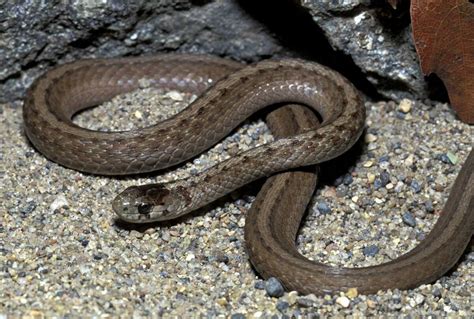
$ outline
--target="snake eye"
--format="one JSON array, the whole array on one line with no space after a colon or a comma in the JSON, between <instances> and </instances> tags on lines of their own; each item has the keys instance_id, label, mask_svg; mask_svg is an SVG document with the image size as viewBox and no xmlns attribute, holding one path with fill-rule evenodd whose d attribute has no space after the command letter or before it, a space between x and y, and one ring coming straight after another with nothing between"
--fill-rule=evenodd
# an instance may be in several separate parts
<instances>
[{"instance_id":1,"label":"snake eye","mask_svg":"<svg viewBox=\"0 0 474 319\"><path fill-rule=\"evenodd\" d=\"M152 206L153 205L142 203L140 203L137 207L139 215L140 214L145 215L150 213Z\"/></svg>"}]
</instances>

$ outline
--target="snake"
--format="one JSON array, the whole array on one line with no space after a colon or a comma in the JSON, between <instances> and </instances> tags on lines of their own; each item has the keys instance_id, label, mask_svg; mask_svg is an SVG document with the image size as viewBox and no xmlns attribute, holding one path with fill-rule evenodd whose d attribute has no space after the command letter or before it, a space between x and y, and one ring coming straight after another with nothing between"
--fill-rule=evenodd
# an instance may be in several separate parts
<instances>
[{"instance_id":1,"label":"snake","mask_svg":"<svg viewBox=\"0 0 474 319\"><path fill-rule=\"evenodd\" d=\"M177 218L205 206L247 184L260 179L267 179L249 210L245 225L245 240L250 262L263 278L276 277L287 290L295 290L301 293L330 294L355 288L362 293L375 293L380 290L413 288L434 281L453 267L469 244L474 226L474 156L472 151L458 176L442 213L432 231L412 250L389 262L369 267L351 268L331 266L307 259L298 252L295 242L302 218L317 183L318 164L335 158L353 147L365 130L365 107L360 93L347 79L334 70L311 61L292 58L270 59L247 65L242 63L214 56L187 54L161 54L153 56L79 60L54 67L36 79L27 91L23 108L24 130L32 145L47 158L67 168L99 175L124 175L158 171L184 162L209 149L255 113L270 111L267 118L275 140L236 155L189 178L164 183L130 186L115 197L111 207L119 218L130 223L158 222ZM93 107L114 97L140 88L144 80L150 86L196 94L200 97L178 114L152 126L128 131L102 132L87 129L72 123L72 117L82 110Z\"/></svg>"}]
</instances>

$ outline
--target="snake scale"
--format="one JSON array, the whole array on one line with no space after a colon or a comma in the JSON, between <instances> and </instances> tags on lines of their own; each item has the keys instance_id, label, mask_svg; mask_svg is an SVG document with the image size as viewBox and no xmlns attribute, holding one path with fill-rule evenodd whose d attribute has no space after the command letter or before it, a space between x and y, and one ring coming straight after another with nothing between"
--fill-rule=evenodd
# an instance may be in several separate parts
<instances>
[{"instance_id":1,"label":"snake scale","mask_svg":"<svg viewBox=\"0 0 474 319\"><path fill-rule=\"evenodd\" d=\"M285 106L268 114L269 124L277 140L237 155L191 178L170 183L135 186L126 189L114 199L112 207L121 219L134 223L142 223L176 218L203 206L254 180L269 176L251 208L245 226L245 237L251 263L264 278L277 277L287 289L308 293L322 294L356 288L363 293L374 293L378 290L396 288L407 289L435 280L452 267L463 253L472 236L474 198L474 156L472 152L457 179L442 214L430 234L413 250L388 263L364 268L351 268L332 267L306 259L296 250L295 239L302 218L317 181L317 164L339 156L357 141L364 129L365 110L358 92L348 81L336 72L315 63L295 59L267 60L249 66L221 58L197 55L164 54L151 57L83 60L56 67L37 79L29 89L24 104L24 125L27 136L34 146L48 158L66 167L95 174L112 175L133 174L158 170L181 163L206 150L223 138L252 114L271 105L279 104ZM103 133L79 127L71 121L72 116L81 110L100 104L116 95L138 89L143 79L153 86L199 94L199 98L177 115L153 126L138 130ZM309 108L319 114L319 120Z\"/></svg>"}]
</instances>

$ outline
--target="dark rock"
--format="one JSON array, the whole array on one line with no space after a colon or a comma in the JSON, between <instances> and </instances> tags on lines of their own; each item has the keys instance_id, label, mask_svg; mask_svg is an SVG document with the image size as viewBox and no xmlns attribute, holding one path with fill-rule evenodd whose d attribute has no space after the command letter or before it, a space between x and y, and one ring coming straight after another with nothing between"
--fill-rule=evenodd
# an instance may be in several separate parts
<instances>
[{"instance_id":1,"label":"dark rock","mask_svg":"<svg viewBox=\"0 0 474 319\"><path fill-rule=\"evenodd\" d=\"M80 58L146 55L161 52L177 52L208 53L248 62L254 62L268 57L285 55L308 57L334 67L349 77L357 73L356 77L373 91L383 96L399 100L404 97L424 98L428 96L411 38L408 7L402 5L395 11L383 1L358 0L326 1L308 0L299 5L295 2L263 4L256 1L223 0L133 1L116 0L105 2L95 1L71 5L67 2L41 1L5 1L0 8L0 30L1 36L0 61L3 67L0 71L0 102L14 101L23 98L26 88L42 73L53 66ZM327 55L338 58L320 58L322 41ZM305 50L309 45L317 49L309 53ZM282 26L281 18L289 20ZM340 57L346 60L343 64Z\"/></svg>"},{"instance_id":2,"label":"dark rock","mask_svg":"<svg viewBox=\"0 0 474 319\"><path fill-rule=\"evenodd\" d=\"M317 207L318 211L323 214L327 214L331 213L331 209L326 202L318 202Z\"/></svg>"},{"instance_id":3,"label":"dark rock","mask_svg":"<svg viewBox=\"0 0 474 319\"><path fill-rule=\"evenodd\" d=\"M333 185L337 187L338 186L342 184L344 179L344 177L342 176L338 176L340 177L337 177L334 181Z\"/></svg>"},{"instance_id":4,"label":"dark rock","mask_svg":"<svg viewBox=\"0 0 474 319\"><path fill-rule=\"evenodd\" d=\"M265 289L265 282L261 280L257 281L254 285L254 288L257 289L261 290Z\"/></svg>"},{"instance_id":5,"label":"dark rock","mask_svg":"<svg viewBox=\"0 0 474 319\"><path fill-rule=\"evenodd\" d=\"M43 1L5 2L0 8L0 33L2 33L2 45L0 49L0 62L3 67L0 71L0 102L12 101L21 98L32 81L51 66L81 58L92 57L106 57L140 55L167 51L211 53L221 56L226 56L245 61L256 61L284 50L269 33L264 25L254 19L234 0L210 1L198 6L191 0L177 0L175 1L110 1L106 3L99 1L87 2L87 5L70 5L66 2Z\"/></svg>"},{"instance_id":6,"label":"dark rock","mask_svg":"<svg viewBox=\"0 0 474 319\"><path fill-rule=\"evenodd\" d=\"M449 158L446 153L441 153L443 154L439 154L437 157L440 161L447 164L451 164L451 162Z\"/></svg>"},{"instance_id":7,"label":"dark rock","mask_svg":"<svg viewBox=\"0 0 474 319\"><path fill-rule=\"evenodd\" d=\"M344 185L348 186L349 185L353 182L353 178L350 174L346 174L344 177L343 181Z\"/></svg>"},{"instance_id":8,"label":"dark rock","mask_svg":"<svg viewBox=\"0 0 474 319\"><path fill-rule=\"evenodd\" d=\"M415 193L419 193L420 192L422 188L420 184L415 180L412 180L410 184L410 186L413 190Z\"/></svg>"},{"instance_id":9,"label":"dark rock","mask_svg":"<svg viewBox=\"0 0 474 319\"><path fill-rule=\"evenodd\" d=\"M371 245L363 248L363 253L365 256L372 257L378 254L379 250L379 247L376 245Z\"/></svg>"},{"instance_id":10,"label":"dark rock","mask_svg":"<svg viewBox=\"0 0 474 319\"><path fill-rule=\"evenodd\" d=\"M289 303L285 301L278 301L277 305L276 306L277 309L281 312L283 312L289 308Z\"/></svg>"},{"instance_id":11,"label":"dark rock","mask_svg":"<svg viewBox=\"0 0 474 319\"><path fill-rule=\"evenodd\" d=\"M408 9L407 7L394 10L382 1L359 0L331 1L308 0L303 2L303 6L307 8L314 20L323 31L331 45L334 49L339 50L350 56L354 62L367 76L368 81L378 88L378 92L386 97L398 100L404 97L427 96L427 86L419 66L415 49L412 41Z\"/></svg>"},{"instance_id":12,"label":"dark rock","mask_svg":"<svg viewBox=\"0 0 474 319\"><path fill-rule=\"evenodd\" d=\"M435 287L432 293L433 296L438 298L442 297L442 294L440 289L436 287L436 289Z\"/></svg>"},{"instance_id":13,"label":"dark rock","mask_svg":"<svg viewBox=\"0 0 474 319\"><path fill-rule=\"evenodd\" d=\"M267 293L270 297L279 297L283 296L284 293L284 289L282 285L278 279L274 277L270 277L265 283L265 289Z\"/></svg>"},{"instance_id":14,"label":"dark rock","mask_svg":"<svg viewBox=\"0 0 474 319\"><path fill-rule=\"evenodd\" d=\"M87 247L89 243L89 240L88 240L84 238L80 238L79 241L83 247Z\"/></svg>"},{"instance_id":15,"label":"dark rock","mask_svg":"<svg viewBox=\"0 0 474 319\"><path fill-rule=\"evenodd\" d=\"M388 162L389 162L390 157L388 155L384 155L379 158L379 163Z\"/></svg>"},{"instance_id":16,"label":"dark rock","mask_svg":"<svg viewBox=\"0 0 474 319\"><path fill-rule=\"evenodd\" d=\"M434 209L432 201L429 200L424 203L425 209L427 213L433 213L434 211Z\"/></svg>"},{"instance_id":17,"label":"dark rock","mask_svg":"<svg viewBox=\"0 0 474 319\"><path fill-rule=\"evenodd\" d=\"M26 203L26 205L21 208L20 211L23 215L27 215L34 211L37 206L37 203L34 201L30 201Z\"/></svg>"},{"instance_id":18,"label":"dark rock","mask_svg":"<svg viewBox=\"0 0 474 319\"><path fill-rule=\"evenodd\" d=\"M414 216L409 212L405 212L402 216L402 218L403 222L409 226L414 227L416 226L416 220Z\"/></svg>"}]
</instances>

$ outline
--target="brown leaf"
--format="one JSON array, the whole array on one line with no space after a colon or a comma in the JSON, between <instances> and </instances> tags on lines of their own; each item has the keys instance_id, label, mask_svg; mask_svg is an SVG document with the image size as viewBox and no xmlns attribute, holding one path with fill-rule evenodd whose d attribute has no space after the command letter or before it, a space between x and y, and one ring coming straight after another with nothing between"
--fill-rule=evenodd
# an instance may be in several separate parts
<instances>
[{"instance_id":1,"label":"brown leaf","mask_svg":"<svg viewBox=\"0 0 474 319\"><path fill-rule=\"evenodd\" d=\"M461 120L470 124L474 124L474 4L467 0L411 0L411 17L416 49L420 58L422 70L425 74L436 73L446 86L451 103Z\"/></svg>"}]
</instances>

